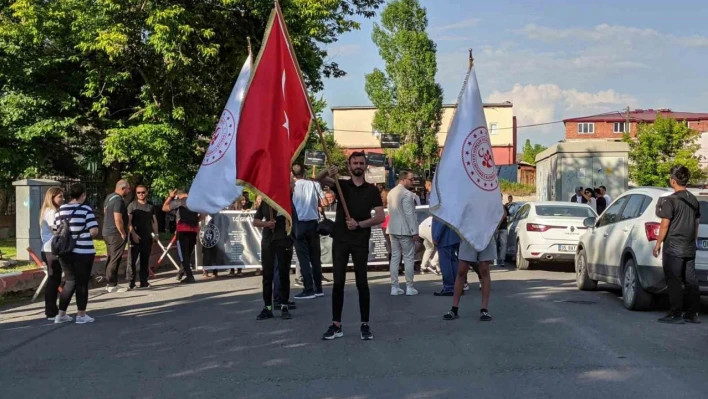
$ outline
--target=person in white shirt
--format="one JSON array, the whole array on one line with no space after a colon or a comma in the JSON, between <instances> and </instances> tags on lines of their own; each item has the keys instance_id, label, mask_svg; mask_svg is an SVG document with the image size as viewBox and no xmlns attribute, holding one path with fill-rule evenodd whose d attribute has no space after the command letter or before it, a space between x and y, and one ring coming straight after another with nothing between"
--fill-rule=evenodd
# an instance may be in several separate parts
<instances>
[{"instance_id":1,"label":"person in white shirt","mask_svg":"<svg viewBox=\"0 0 708 399\"><path fill-rule=\"evenodd\" d=\"M611 196L607 194L607 190L605 186L603 185L602 185L599 187L602 193L602 194L606 201L607 206L609 206L610 205L612 201L612 197Z\"/></svg>"},{"instance_id":2,"label":"person in white shirt","mask_svg":"<svg viewBox=\"0 0 708 399\"><path fill-rule=\"evenodd\" d=\"M425 247L425 251L423 255L421 266L421 271L426 271L437 274L440 274L439 269L439 264L438 255L432 237L432 227L433 217L429 215L419 226L419 235L422 240Z\"/></svg>"},{"instance_id":3,"label":"person in white shirt","mask_svg":"<svg viewBox=\"0 0 708 399\"><path fill-rule=\"evenodd\" d=\"M596 213L597 211L597 207L596 200L594 197L594 193L591 188L586 188L583 192L583 197L586 201L585 203L591 207Z\"/></svg>"},{"instance_id":4,"label":"person in white shirt","mask_svg":"<svg viewBox=\"0 0 708 399\"><path fill-rule=\"evenodd\" d=\"M51 243L54 236L54 231L55 221L59 207L65 203L64 193L62 189L58 187L51 187L46 192L43 204L40 211L40 224L42 244L41 257L47 268L47 273L48 277L45 289L45 314L48 319L53 321L58 313L59 309L57 304L58 296L58 290L61 284L62 276L62 269L58 257L52 254L51 247Z\"/></svg>"},{"instance_id":5,"label":"person in white shirt","mask_svg":"<svg viewBox=\"0 0 708 399\"><path fill-rule=\"evenodd\" d=\"M401 295L405 292L400 288L398 278L398 267L402 256L404 262L406 282L406 289L405 294L410 296L419 294L413 285L415 258L415 242L419 240L418 231L419 227L415 211L415 194L409 191L413 184L413 176L411 172L404 171L399 174L399 184L388 193L388 208L390 217L386 232L390 236L392 249L390 268L391 276L391 296Z\"/></svg>"}]
</instances>

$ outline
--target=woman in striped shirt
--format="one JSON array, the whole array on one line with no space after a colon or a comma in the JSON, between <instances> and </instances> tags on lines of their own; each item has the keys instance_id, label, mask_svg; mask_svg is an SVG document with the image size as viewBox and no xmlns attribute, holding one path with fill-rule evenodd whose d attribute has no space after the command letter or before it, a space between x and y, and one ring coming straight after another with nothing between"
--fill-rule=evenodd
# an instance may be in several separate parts
<instances>
[{"instance_id":1,"label":"woman in striped shirt","mask_svg":"<svg viewBox=\"0 0 708 399\"><path fill-rule=\"evenodd\" d=\"M72 321L71 317L65 314L74 293L76 293L76 302L78 310L76 320L77 324L91 323L95 320L86 313L90 277L95 255L93 240L98 234L98 223L90 206L83 204L86 198L85 187L80 184L76 184L71 187L69 194L71 201L61 206L55 222L56 226L60 225L62 220L68 219L75 244L71 253L60 257L60 261L65 277L65 284L60 297L59 312L55 319L55 323L58 324Z\"/></svg>"},{"instance_id":2,"label":"woman in striped shirt","mask_svg":"<svg viewBox=\"0 0 708 399\"><path fill-rule=\"evenodd\" d=\"M47 271L48 277L45 289L45 314L48 319L54 320L58 312L57 302L58 296L58 290L61 284L62 272L61 266L58 257L52 254L51 249L51 243L54 236L53 231L55 225L55 221L59 208L64 202L64 193L62 189L57 187L50 187L47 192L40 213L40 223L42 243L41 257L47 267Z\"/></svg>"}]
</instances>

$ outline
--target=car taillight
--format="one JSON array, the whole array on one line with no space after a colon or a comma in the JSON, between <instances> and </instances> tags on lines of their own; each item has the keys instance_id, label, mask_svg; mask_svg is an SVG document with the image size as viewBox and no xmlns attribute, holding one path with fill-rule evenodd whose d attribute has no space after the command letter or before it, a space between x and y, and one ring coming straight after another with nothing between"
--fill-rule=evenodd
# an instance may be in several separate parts
<instances>
[{"instance_id":1,"label":"car taillight","mask_svg":"<svg viewBox=\"0 0 708 399\"><path fill-rule=\"evenodd\" d=\"M550 226L539 224L527 224L527 231L534 232L544 232L548 230L554 226Z\"/></svg>"},{"instance_id":2,"label":"car taillight","mask_svg":"<svg viewBox=\"0 0 708 399\"><path fill-rule=\"evenodd\" d=\"M648 222L646 223L645 224L645 231L648 241L655 241L658 239L660 231L660 223L654 222Z\"/></svg>"}]
</instances>

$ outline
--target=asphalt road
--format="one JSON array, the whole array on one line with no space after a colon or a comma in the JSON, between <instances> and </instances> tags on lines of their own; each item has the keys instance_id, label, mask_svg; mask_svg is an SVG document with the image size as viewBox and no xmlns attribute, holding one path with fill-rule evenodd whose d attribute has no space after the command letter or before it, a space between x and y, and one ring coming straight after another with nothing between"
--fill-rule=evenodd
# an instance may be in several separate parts
<instances>
[{"instance_id":1,"label":"asphalt road","mask_svg":"<svg viewBox=\"0 0 708 399\"><path fill-rule=\"evenodd\" d=\"M325 288L326 297L301 303L292 320L254 320L262 306L259 277L201 279L193 286L177 286L171 272L159 275L151 291L114 294L93 290L88 311L97 321L91 325L64 324L56 326L42 318L43 305L10 304L0 310L0 398L304 398L308 399L429 398L708 398L708 324L692 325L663 325L655 322L666 310L638 313L623 309L618 289L603 285L598 292L579 292L575 287L573 273L555 271L494 269L491 308L494 322L478 322L479 296L476 282L461 302L460 319L446 323L440 316L451 306L451 299L431 296L440 287L437 276L416 276L419 297L390 297L387 272L370 272L372 299L371 325L376 340L366 342L359 340L357 295L351 272L345 295L344 338L330 342L319 339L331 320L331 285Z\"/></svg>"}]
</instances>

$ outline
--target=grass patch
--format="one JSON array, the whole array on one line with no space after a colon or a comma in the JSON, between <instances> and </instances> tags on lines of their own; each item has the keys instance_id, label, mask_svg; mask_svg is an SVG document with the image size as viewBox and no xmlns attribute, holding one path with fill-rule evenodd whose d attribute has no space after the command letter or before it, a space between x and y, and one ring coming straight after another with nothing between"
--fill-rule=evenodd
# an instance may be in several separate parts
<instances>
[{"instance_id":1,"label":"grass patch","mask_svg":"<svg viewBox=\"0 0 708 399\"><path fill-rule=\"evenodd\" d=\"M501 192L507 195L522 196L528 196L536 194L536 189L535 185L529 185L507 181L507 180L500 179L499 181Z\"/></svg>"},{"instance_id":2,"label":"grass patch","mask_svg":"<svg viewBox=\"0 0 708 399\"><path fill-rule=\"evenodd\" d=\"M39 269L34 262L30 262L20 261L16 266L0 268L0 275L30 270L34 270Z\"/></svg>"},{"instance_id":3,"label":"grass patch","mask_svg":"<svg viewBox=\"0 0 708 399\"><path fill-rule=\"evenodd\" d=\"M2 252L2 259L15 259L16 255L16 247L15 242L17 241L13 238L6 239L0 240L0 252Z\"/></svg>"}]
</instances>

